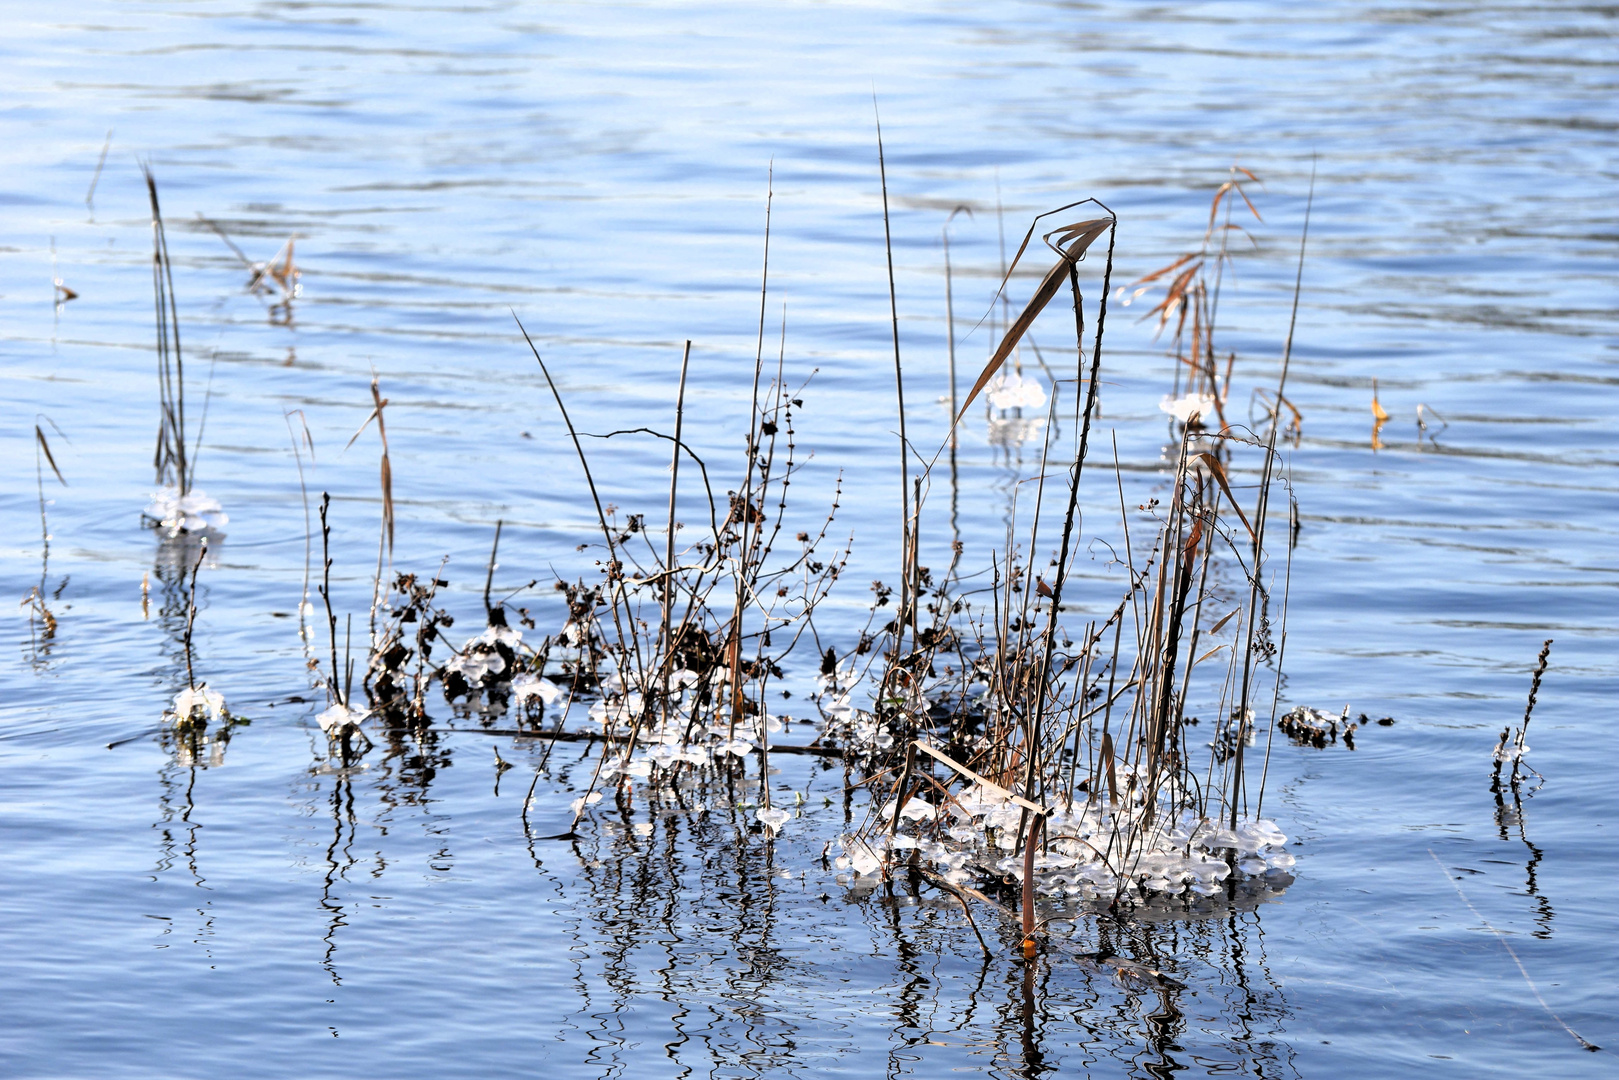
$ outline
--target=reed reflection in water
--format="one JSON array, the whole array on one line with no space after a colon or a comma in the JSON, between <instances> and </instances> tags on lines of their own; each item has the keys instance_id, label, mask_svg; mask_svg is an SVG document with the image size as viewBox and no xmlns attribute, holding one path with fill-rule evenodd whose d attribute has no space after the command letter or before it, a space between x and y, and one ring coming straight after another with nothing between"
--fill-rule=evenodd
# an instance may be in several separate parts
<instances>
[{"instance_id":1,"label":"reed reflection in water","mask_svg":"<svg viewBox=\"0 0 1619 1080\"><path fill-rule=\"evenodd\" d=\"M839 874L823 859L825 838L857 821L864 807L843 798L843 771L828 763L790 763L773 780L781 803L803 794L802 815L773 840L760 830L743 798L755 784L738 781L733 798L711 791L700 805L677 789L651 800L621 791L567 841L527 840L536 876L528 933L565 947L567 977L532 1000L530 1036L593 1076L779 1076L856 1067L862 1075L932 1075L955 1070L1021 1077L1075 1074L1166 1076L1189 1069L1270 1077L1298 1075L1285 1034L1289 1002L1267 966L1262 904L1235 904L1200 914L1151 908L1126 920L1070 909L1043 957L1024 961L1015 924L980 906L974 914L993 955L984 956L956 898L900 871L884 885ZM458 818L511 813L522 793L518 784L497 798L482 767L472 769L489 803L450 814L430 791L432 779L404 753L392 753L370 770L318 768L302 798L309 816L328 820L318 875L306 886L324 918L308 948L336 986L373 963L365 948L350 955L350 935L372 917L376 897L407 886L394 877L453 877L466 860ZM565 789L536 801L536 819L562 818L571 774L588 773L590 748L571 748L542 786ZM543 742L519 739L500 756L520 766L540 761ZM431 837L404 856L391 851L407 823ZM520 943L483 942L478 951L515 949ZM457 803L474 789L463 775Z\"/></svg>"}]
</instances>

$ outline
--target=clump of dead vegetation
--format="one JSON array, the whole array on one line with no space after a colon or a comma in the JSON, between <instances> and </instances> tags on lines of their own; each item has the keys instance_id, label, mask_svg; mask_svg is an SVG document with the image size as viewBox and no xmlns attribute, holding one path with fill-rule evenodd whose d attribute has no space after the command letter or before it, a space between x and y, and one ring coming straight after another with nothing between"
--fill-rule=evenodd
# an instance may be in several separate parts
<instances>
[{"instance_id":1,"label":"clump of dead vegetation","mask_svg":"<svg viewBox=\"0 0 1619 1080\"><path fill-rule=\"evenodd\" d=\"M825 645L813 617L847 567L852 541L834 535L842 481L827 508L801 528L788 492L803 467L796 434L806 388L788 383L783 354L768 366L763 349L768 257L744 453L724 493L684 437L687 342L670 431L644 427L592 436L574 426L559 386L525 330L587 483L598 534L590 575L553 582L567 612L562 626L534 640L531 614L490 596L500 526L484 587L485 627L456 646L439 599L445 577L382 572L394 529L382 393L371 388L382 448L383 519L360 706L352 697L354 660L339 660L337 622L326 585L328 657L310 660L330 698L320 722L345 762L366 748L360 722L372 716L391 739L428 739L433 687L458 714L551 740L589 738L601 748L563 836L571 836L604 793L637 785L693 792L720 780L731 798L756 757L754 819L770 835L792 821L794 809L772 805L769 758L773 752L836 755L870 796L866 820L842 837L838 864L856 880L910 874L1016 914L1026 948L1038 943L1037 898L1061 898L1100 905L1211 904L1286 887L1293 856L1262 808L1285 649L1288 556L1276 556L1268 522L1292 502L1276 446L1285 408L1292 327L1258 431L1228 417L1233 353L1219 371L1214 335L1228 224L1216 234L1214 219L1238 197L1252 211L1241 172L1218 191L1202 248L1136 283L1170 282L1153 314L1175 325L1174 450L1163 496L1136 507L1136 537L1115 458L1105 471L1092 445L1118 231L1116 215L1094 199L1052 211L1067 222L1039 237L1053 260L1023 308L1006 326L953 423L999 378L1037 318L1061 296L1072 306L1075 378L1051 386L1048 420L1071 408L1077 440L1068 454L1047 434L1037 477L1017 491L1006 541L980 577L933 573L919 558L931 467L904 441L904 380L895 318L895 379L901 421L901 519L893 584L874 583L870 621L854 643ZM623 513L599 492L585 440L640 437L668 444L670 491L662 514ZM1085 506L1120 515L1125 590L1108 608L1083 618L1069 599ZM767 704L805 643L813 642L819 731L807 744ZM1280 726L1294 741L1353 740L1350 729L1294 709ZM1001 293L1031 249L1039 218L1004 271ZM1187 713L1192 700L1215 703L1213 725Z\"/></svg>"}]
</instances>

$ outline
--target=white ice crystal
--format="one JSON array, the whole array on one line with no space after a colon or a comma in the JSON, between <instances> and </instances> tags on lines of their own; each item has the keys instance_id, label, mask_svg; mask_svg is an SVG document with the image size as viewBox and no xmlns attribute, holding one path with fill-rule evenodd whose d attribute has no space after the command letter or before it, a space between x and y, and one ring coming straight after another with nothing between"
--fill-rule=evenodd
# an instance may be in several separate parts
<instances>
[{"instance_id":1,"label":"white ice crystal","mask_svg":"<svg viewBox=\"0 0 1619 1080\"><path fill-rule=\"evenodd\" d=\"M222 694L209 688L204 684L179 691L174 698L171 714L176 720L182 722L193 719L200 711L208 718L216 720L225 715L225 704Z\"/></svg>"},{"instance_id":2,"label":"white ice crystal","mask_svg":"<svg viewBox=\"0 0 1619 1080\"><path fill-rule=\"evenodd\" d=\"M511 702L513 706L521 706L531 699L538 699L544 706L551 706L562 694L562 689L557 684L536 675L526 673L517 676L511 683Z\"/></svg>"},{"instance_id":3,"label":"white ice crystal","mask_svg":"<svg viewBox=\"0 0 1619 1080\"><path fill-rule=\"evenodd\" d=\"M197 533L222 529L229 520L220 503L199 489L194 489L182 496L177 487L169 486L153 494L145 512L146 516L158 521L165 534L172 537L185 533Z\"/></svg>"},{"instance_id":4,"label":"white ice crystal","mask_svg":"<svg viewBox=\"0 0 1619 1080\"><path fill-rule=\"evenodd\" d=\"M338 702L317 715L316 719L322 730L330 739L338 737L348 730L358 730L360 722L369 714L367 710L350 708Z\"/></svg>"},{"instance_id":5,"label":"white ice crystal","mask_svg":"<svg viewBox=\"0 0 1619 1080\"><path fill-rule=\"evenodd\" d=\"M1046 403L1046 392L1037 380L1026 379L1015 371L1004 370L1003 374L989 384L985 394L997 409L1020 407L1039 409Z\"/></svg>"},{"instance_id":6,"label":"white ice crystal","mask_svg":"<svg viewBox=\"0 0 1619 1080\"><path fill-rule=\"evenodd\" d=\"M761 809L757 810L755 816L758 821L769 829L773 836L792 816L791 811L778 808Z\"/></svg>"},{"instance_id":7,"label":"white ice crystal","mask_svg":"<svg viewBox=\"0 0 1619 1080\"><path fill-rule=\"evenodd\" d=\"M1216 402L1213 396L1189 393L1178 397L1166 396L1160 400L1160 410L1174 417L1183 423L1187 422L1194 413L1207 417L1214 414Z\"/></svg>"}]
</instances>

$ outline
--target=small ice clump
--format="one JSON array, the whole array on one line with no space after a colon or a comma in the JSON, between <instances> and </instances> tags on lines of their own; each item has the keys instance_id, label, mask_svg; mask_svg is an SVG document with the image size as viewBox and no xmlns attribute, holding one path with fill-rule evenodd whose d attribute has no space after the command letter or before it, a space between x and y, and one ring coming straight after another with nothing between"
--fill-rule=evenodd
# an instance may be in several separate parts
<instances>
[{"instance_id":1,"label":"small ice clump","mask_svg":"<svg viewBox=\"0 0 1619 1080\"><path fill-rule=\"evenodd\" d=\"M497 674L505 670L506 664L504 658L496 651L467 651L456 656L446 663L444 670L448 672L458 672L469 685L477 685L489 674Z\"/></svg>"},{"instance_id":2,"label":"small ice clump","mask_svg":"<svg viewBox=\"0 0 1619 1080\"><path fill-rule=\"evenodd\" d=\"M562 695L562 689L557 684L533 674L524 673L518 676L511 682L511 702L513 706L521 706L530 700L537 698L543 705L550 706Z\"/></svg>"},{"instance_id":3,"label":"small ice clump","mask_svg":"<svg viewBox=\"0 0 1619 1080\"><path fill-rule=\"evenodd\" d=\"M1137 887L1148 895L1213 897L1236 868L1248 876L1290 869L1296 860L1285 849L1288 837L1269 819L1238 821L1235 828L1186 810L1177 819L1162 811L1149 817L1140 807L1120 808L1091 804L1051 814L1046 823L1047 843L1034 855L1034 888L1043 895L1108 900L1124 887ZM953 800L933 839L924 823L921 836L866 837L864 850L853 837L842 841L851 866L860 867L856 858L870 854L879 868L883 851L915 848L950 880L970 880L972 871L1023 880L1026 854L1018 849L1026 810L998 790L975 785ZM930 806L915 817L923 822L937 818L940 809ZM910 800L900 817L911 820L912 805L928 806L923 800ZM891 821L896 809L891 801L879 814Z\"/></svg>"},{"instance_id":4,"label":"small ice clump","mask_svg":"<svg viewBox=\"0 0 1619 1080\"><path fill-rule=\"evenodd\" d=\"M1527 754L1531 749L1527 744L1520 746L1510 739L1505 742L1497 745L1493 752L1493 760L1497 763L1515 763L1521 759L1523 755Z\"/></svg>"},{"instance_id":5,"label":"small ice clump","mask_svg":"<svg viewBox=\"0 0 1619 1080\"><path fill-rule=\"evenodd\" d=\"M1216 401L1212 396L1190 393L1179 397L1166 396L1160 400L1160 410L1183 423L1187 423L1193 414L1199 414L1204 417L1212 416L1216 407Z\"/></svg>"},{"instance_id":6,"label":"small ice clump","mask_svg":"<svg viewBox=\"0 0 1619 1080\"><path fill-rule=\"evenodd\" d=\"M469 640L463 648L464 651L478 645L493 646L503 644L515 650L522 642L522 635L520 631L505 625L489 625L481 634Z\"/></svg>"},{"instance_id":7,"label":"small ice clump","mask_svg":"<svg viewBox=\"0 0 1619 1080\"><path fill-rule=\"evenodd\" d=\"M840 837L840 843L846 855L838 860L839 868L850 867L863 877L875 874L883 866L883 859L879 849L885 846L886 838L871 843L854 836Z\"/></svg>"},{"instance_id":8,"label":"small ice clump","mask_svg":"<svg viewBox=\"0 0 1619 1080\"><path fill-rule=\"evenodd\" d=\"M709 766L713 761L713 753L708 748L692 746L677 754L676 758L698 767Z\"/></svg>"},{"instance_id":9,"label":"small ice clump","mask_svg":"<svg viewBox=\"0 0 1619 1080\"><path fill-rule=\"evenodd\" d=\"M322 730L330 739L338 737L348 730L358 730L360 722L369 714L367 710L350 708L338 702L317 715L316 719Z\"/></svg>"},{"instance_id":10,"label":"small ice clump","mask_svg":"<svg viewBox=\"0 0 1619 1080\"><path fill-rule=\"evenodd\" d=\"M507 671L509 666L502 649L508 650L508 654L515 655L522 643L521 632L508 626L491 624L478 635L467 640L459 652L444 665L443 674L459 674L469 689L477 689L490 676L498 676Z\"/></svg>"},{"instance_id":11,"label":"small ice clump","mask_svg":"<svg viewBox=\"0 0 1619 1080\"><path fill-rule=\"evenodd\" d=\"M208 718L216 720L225 715L225 704L222 694L208 688L205 683L195 687L189 687L176 694L170 714L179 724L196 718L199 712Z\"/></svg>"},{"instance_id":12,"label":"small ice clump","mask_svg":"<svg viewBox=\"0 0 1619 1080\"><path fill-rule=\"evenodd\" d=\"M598 791L589 793L587 796L582 796L576 799L570 804L572 813L576 815L580 814L585 807L601 801L603 797L602 793Z\"/></svg>"},{"instance_id":13,"label":"small ice clump","mask_svg":"<svg viewBox=\"0 0 1619 1080\"><path fill-rule=\"evenodd\" d=\"M600 774L602 779L606 780L618 776L624 776L641 779L645 779L650 776L653 763L650 759L643 757L637 757L624 764L604 766Z\"/></svg>"},{"instance_id":14,"label":"small ice clump","mask_svg":"<svg viewBox=\"0 0 1619 1080\"><path fill-rule=\"evenodd\" d=\"M930 821L935 819L936 811L933 806L920 797L909 798L900 814L902 820L923 821ZM888 820L892 818L895 812L895 802L891 800L880 811L883 820Z\"/></svg>"},{"instance_id":15,"label":"small ice clump","mask_svg":"<svg viewBox=\"0 0 1619 1080\"><path fill-rule=\"evenodd\" d=\"M713 751L716 755L727 754L740 758L744 757L754 749L754 744L747 739L737 738L722 743L714 747Z\"/></svg>"},{"instance_id":16,"label":"small ice clump","mask_svg":"<svg viewBox=\"0 0 1619 1080\"><path fill-rule=\"evenodd\" d=\"M587 713L587 719L600 725L605 729L621 722L630 723L641 710L642 696L637 693L631 693L625 699L611 702L604 700L596 700Z\"/></svg>"},{"instance_id":17,"label":"small ice clump","mask_svg":"<svg viewBox=\"0 0 1619 1080\"><path fill-rule=\"evenodd\" d=\"M199 489L194 489L182 496L177 487L169 486L153 494L145 512L146 516L157 521L167 537L175 537L183 533L200 533L222 529L229 520L220 503Z\"/></svg>"},{"instance_id":18,"label":"small ice clump","mask_svg":"<svg viewBox=\"0 0 1619 1080\"><path fill-rule=\"evenodd\" d=\"M1007 371L991 383L985 394L997 409L1009 409L1017 407L1039 408L1046 403L1046 393L1038 381L1024 378L1014 371Z\"/></svg>"},{"instance_id":19,"label":"small ice clump","mask_svg":"<svg viewBox=\"0 0 1619 1080\"><path fill-rule=\"evenodd\" d=\"M757 810L755 816L758 821L770 830L771 835L775 835L780 829L792 816L791 810L777 808L761 809Z\"/></svg>"}]
</instances>

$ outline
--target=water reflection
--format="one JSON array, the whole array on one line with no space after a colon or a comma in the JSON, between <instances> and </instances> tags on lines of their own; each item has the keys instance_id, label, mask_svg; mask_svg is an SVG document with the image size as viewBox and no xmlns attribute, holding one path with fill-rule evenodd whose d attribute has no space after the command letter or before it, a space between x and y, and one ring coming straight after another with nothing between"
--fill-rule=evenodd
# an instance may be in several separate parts
<instances>
[{"instance_id":1,"label":"water reflection","mask_svg":"<svg viewBox=\"0 0 1619 1080\"><path fill-rule=\"evenodd\" d=\"M844 887L821 859L825 832L865 811L832 798L842 771L826 761L775 779L784 800L807 789L822 817L808 813L774 839L757 830L742 800L752 783L737 783L733 802L718 783L713 790L617 791L571 843L528 843L536 871L559 880L561 920L543 929L568 941L569 1000L552 1001L555 1039L580 1045L572 1054L597 1076L775 1076L784 1070L833 1068L851 1052L884 1056L862 1071L895 1076L960 1068L1033 1079L1105 1066L1109 1074L1163 1078L1188 1069L1270 1077L1298 1075L1282 1034L1289 1003L1267 966L1260 900L1204 911L1157 909L1122 918L1075 910L1064 913L1048 952L1029 961L1016 955L1017 927L981 910L979 920L993 955L983 955L954 898L904 873L877 887ZM406 863L382 858L393 842L385 824L401 806L425 807L425 787L400 740L372 770L314 768L322 793L310 806L328 816L320 892L320 964L334 985L342 985L343 939L355 913L344 893L356 865L357 806L376 799L379 848L373 876L449 869L448 841ZM195 868L195 827L166 835L165 858ZM592 751L548 761L546 787L563 787ZM178 822L190 823L189 783L164 796ZM522 760L520 744L500 758Z\"/></svg>"},{"instance_id":2,"label":"water reflection","mask_svg":"<svg viewBox=\"0 0 1619 1080\"><path fill-rule=\"evenodd\" d=\"M1517 784L1504 785L1498 783L1492 786L1495 802L1495 820L1500 840L1509 844L1515 836L1528 852L1524 865L1525 877L1525 892L1534 901L1536 928L1531 933L1535 938L1548 939L1552 936L1552 924L1555 914L1549 898L1540 891L1537 872L1543 857L1543 850L1529 839L1523 798L1525 794ZM1503 787L1510 789L1512 798L1510 807L1506 802ZM1534 788L1527 793L1532 795Z\"/></svg>"},{"instance_id":3,"label":"water reflection","mask_svg":"<svg viewBox=\"0 0 1619 1080\"><path fill-rule=\"evenodd\" d=\"M323 940L325 947L322 965L335 985L342 985L335 963L338 930L347 924L344 908L334 893L334 886L346 881L346 875L356 862L353 853L355 834L354 796L350 777L346 772L337 776L332 788L330 804L333 825L331 839L326 849L323 888L320 904L330 915Z\"/></svg>"}]
</instances>

